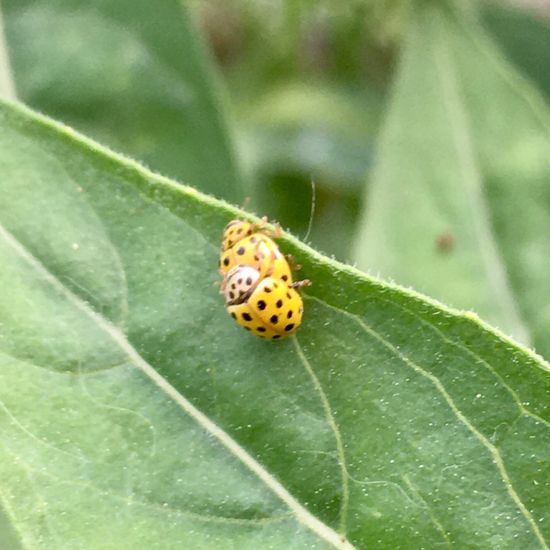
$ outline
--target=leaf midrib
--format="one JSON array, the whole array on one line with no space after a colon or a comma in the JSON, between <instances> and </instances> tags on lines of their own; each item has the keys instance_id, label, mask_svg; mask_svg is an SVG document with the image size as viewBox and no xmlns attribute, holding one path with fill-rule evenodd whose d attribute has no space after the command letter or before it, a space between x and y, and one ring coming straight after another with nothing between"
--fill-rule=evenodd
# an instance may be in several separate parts
<instances>
[{"instance_id":1,"label":"leaf midrib","mask_svg":"<svg viewBox=\"0 0 550 550\"><path fill-rule=\"evenodd\" d=\"M512 320L513 331L516 337L526 345L530 345L530 332L522 317L506 272L505 266L490 225L487 206L483 196L482 174L473 151L471 132L458 84L447 42L441 31L443 25L441 15L437 27L434 48L436 71L439 76L443 102L449 116L452 139L459 162L465 193L471 208L474 213L472 217L474 229L478 237L483 263L487 277L507 313L506 317Z\"/></svg>"},{"instance_id":2,"label":"leaf midrib","mask_svg":"<svg viewBox=\"0 0 550 550\"><path fill-rule=\"evenodd\" d=\"M269 472L228 434L197 408L153 368L135 349L129 342L123 333L108 320L94 310L77 295L70 290L18 241L16 237L0 224L0 235L13 250L21 258L37 272L54 288L64 296L75 307L88 317L115 342L128 358L131 364L142 371L159 389L171 399L200 426L212 436L236 458L261 480L271 491L285 503L300 523L336 548L343 550L354 550L353 546L341 535L322 522L301 505L273 475Z\"/></svg>"}]
</instances>

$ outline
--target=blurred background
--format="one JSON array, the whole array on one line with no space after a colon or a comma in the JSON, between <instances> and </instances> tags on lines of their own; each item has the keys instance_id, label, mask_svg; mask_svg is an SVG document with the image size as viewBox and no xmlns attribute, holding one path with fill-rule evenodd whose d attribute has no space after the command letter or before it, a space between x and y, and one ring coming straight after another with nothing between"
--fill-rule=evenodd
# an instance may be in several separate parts
<instances>
[{"instance_id":1,"label":"blurred background","mask_svg":"<svg viewBox=\"0 0 550 550\"><path fill-rule=\"evenodd\" d=\"M165 0L154 2L143 0L1 0L6 48L15 91L20 100L168 176L241 206L273 219L326 254L425 293L455 307L470 309L516 338L550 356L550 100L550 1L354 0L343 2L300 0Z\"/></svg>"}]
</instances>

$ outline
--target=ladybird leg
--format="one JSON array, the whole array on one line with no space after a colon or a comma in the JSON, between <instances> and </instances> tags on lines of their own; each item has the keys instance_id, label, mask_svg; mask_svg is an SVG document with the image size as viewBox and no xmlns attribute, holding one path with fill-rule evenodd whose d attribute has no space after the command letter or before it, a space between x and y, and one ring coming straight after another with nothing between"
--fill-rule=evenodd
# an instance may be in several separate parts
<instances>
[{"instance_id":1,"label":"ladybird leg","mask_svg":"<svg viewBox=\"0 0 550 550\"><path fill-rule=\"evenodd\" d=\"M260 220L259 222L255 222L251 223L251 229L253 233L259 231L257 230L261 230L263 231L268 222L267 216L263 216Z\"/></svg>"},{"instance_id":2,"label":"ladybird leg","mask_svg":"<svg viewBox=\"0 0 550 550\"><path fill-rule=\"evenodd\" d=\"M273 229L264 229L263 232L268 236L272 238L277 239L283 236L284 232L279 222L274 222L273 224L272 222Z\"/></svg>"},{"instance_id":3,"label":"ladybird leg","mask_svg":"<svg viewBox=\"0 0 550 550\"><path fill-rule=\"evenodd\" d=\"M290 254L286 254L284 255L292 271L297 271L301 269L302 267L301 265L296 263L296 260L294 256Z\"/></svg>"},{"instance_id":4,"label":"ladybird leg","mask_svg":"<svg viewBox=\"0 0 550 550\"><path fill-rule=\"evenodd\" d=\"M261 274L261 279L271 276L274 270L275 261L276 257L275 252L268 248L260 241L255 245L254 256L255 260L257 261L256 268ZM260 249L263 247L263 250Z\"/></svg>"},{"instance_id":5,"label":"ladybird leg","mask_svg":"<svg viewBox=\"0 0 550 550\"><path fill-rule=\"evenodd\" d=\"M229 273L225 273L225 274L220 271L220 275L222 275L222 280L217 282L218 285L219 283L220 288L219 292L221 293L219 294L224 294L229 278L228 275L233 271L232 269Z\"/></svg>"},{"instance_id":6,"label":"ladybird leg","mask_svg":"<svg viewBox=\"0 0 550 550\"><path fill-rule=\"evenodd\" d=\"M270 264L269 268L266 271L265 277L271 277L274 271L274 265L273 261ZM272 253L271 255L273 260L275 260L275 255Z\"/></svg>"},{"instance_id":7,"label":"ladybird leg","mask_svg":"<svg viewBox=\"0 0 550 550\"><path fill-rule=\"evenodd\" d=\"M301 288L307 286L311 286L311 281L307 279L303 279L305 280L297 281L296 281L290 284L290 287L296 289Z\"/></svg>"},{"instance_id":8,"label":"ladybird leg","mask_svg":"<svg viewBox=\"0 0 550 550\"><path fill-rule=\"evenodd\" d=\"M278 222L273 222L270 224L273 228L273 229L265 227L269 222L267 216L263 216L258 223L252 223L251 228L253 232L260 231L266 235L272 238L279 238L283 236L284 232L281 226Z\"/></svg>"},{"instance_id":9,"label":"ladybird leg","mask_svg":"<svg viewBox=\"0 0 550 550\"><path fill-rule=\"evenodd\" d=\"M240 207L241 210L245 210L250 204L251 200L251 197L250 196L246 196L243 202Z\"/></svg>"},{"instance_id":10,"label":"ladybird leg","mask_svg":"<svg viewBox=\"0 0 550 550\"><path fill-rule=\"evenodd\" d=\"M272 265L268 265L267 267L265 266L260 266L259 269L261 276L262 279L266 278L271 276L273 272L273 268Z\"/></svg>"},{"instance_id":11,"label":"ladybird leg","mask_svg":"<svg viewBox=\"0 0 550 550\"><path fill-rule=\"evenodd\" d=\"M265 257L265 255L260 249L262 243L261 242L257 242L254 247L254 260L257 262L255 266L256 269L261 272L263 261Z\"/></svg>"}]
</instances>

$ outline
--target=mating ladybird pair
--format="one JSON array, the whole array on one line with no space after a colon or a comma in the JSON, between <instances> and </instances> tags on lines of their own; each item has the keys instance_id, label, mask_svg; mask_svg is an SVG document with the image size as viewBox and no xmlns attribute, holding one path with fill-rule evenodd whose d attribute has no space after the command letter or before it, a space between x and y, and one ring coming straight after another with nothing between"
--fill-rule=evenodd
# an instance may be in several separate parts
<instances>
[{"instance_id":1,"label":"mating ladybird pair","mask_svg":"<svg viewBox=\"0 0 550 550\"><path fill-rule=\"evenodd\" d=\"M277 245L270 236L277 238L282 232L279 226L272 232L264 228L266 220L258 224L235 219L228 223L224 231L220 261L220 272L223 278L220 292L224 296L226 309L237 323L260 337L273 340L283 338L294 333L301 323L303 312L303 301L296 288L310 284L308 280L293 282L289 259L281 253Z\"/></svg>"}]
</instances>

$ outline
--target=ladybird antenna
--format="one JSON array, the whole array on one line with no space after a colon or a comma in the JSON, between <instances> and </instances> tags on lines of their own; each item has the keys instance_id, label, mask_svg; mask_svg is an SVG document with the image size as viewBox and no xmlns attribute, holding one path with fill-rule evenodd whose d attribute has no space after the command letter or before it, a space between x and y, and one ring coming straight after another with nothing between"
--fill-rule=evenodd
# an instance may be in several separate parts
<instances>
[{"instance_id":1,"label":"ladybird antenna","mask_svg":"<svg viewBox=\"0 0 550 550\"><path fill-rule=\"evenodd\" d=\"M315 212L316 200L316 185L312 176L310 180L311 190L311 204L309 220L308 226L306 234L302 239L305 243L309 237L313 226L313 221Z\"/></svg>"},{"instance_id":2,"label":"ladybird antenna","mask_svg":"<svg viewBox=\"0 0 550 550\"><path fill-rule=\"evenodd\" d=\"M248 208L251 202L251 198L250 196L246 196L240 207L241 210L244 210Z\"/></svg>"}]
</instances>

